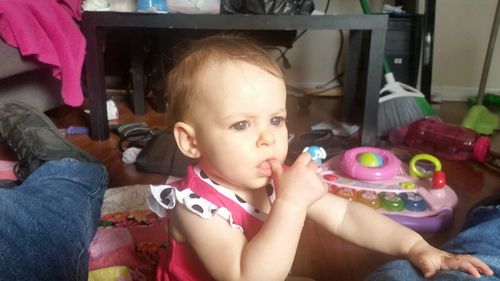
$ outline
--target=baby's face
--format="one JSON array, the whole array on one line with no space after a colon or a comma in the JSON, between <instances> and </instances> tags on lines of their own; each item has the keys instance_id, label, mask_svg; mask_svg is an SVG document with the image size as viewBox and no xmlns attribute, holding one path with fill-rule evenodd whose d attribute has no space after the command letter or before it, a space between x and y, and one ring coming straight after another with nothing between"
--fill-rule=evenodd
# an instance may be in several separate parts
<instances>
[{"instance_id":1,"label":"baby's face","mask_svg":"<svg viewBox=\"0 0 500 281\"><path fill-rule=\"evenodd\" d=\"M193 126L195 130L196 139L201 155L199 162L202 169L214 180L230 188L237 189L260 188L269 182L271 171L267 160L273 158L283 162L286 156L288 146L286 122L286 90L284 81L255 66L239 61L218 64L212 66L203 73L201 80L197 87L198 91L195 108Z\"/></svg>"}]
</instances>

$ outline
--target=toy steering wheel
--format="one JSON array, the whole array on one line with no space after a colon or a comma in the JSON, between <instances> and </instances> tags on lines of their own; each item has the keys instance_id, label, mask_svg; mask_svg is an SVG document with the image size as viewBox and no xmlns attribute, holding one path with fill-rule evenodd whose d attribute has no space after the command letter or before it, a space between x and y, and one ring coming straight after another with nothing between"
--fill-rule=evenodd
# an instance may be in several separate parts
<instances>
[{"instance_id":1,"label":"toy steering wheel","mask_svg":"<svg viewBox=\"0 0 500 281\"><path fill-rule=\"evenodd\" d=\"M400 169L401 161L389 151L373 147L360 147L345 151L340 162L341 170L349 176L356 179L373 181L374 180L382 180L391 178L397 175Z\"/></svg>"}]
</instances>

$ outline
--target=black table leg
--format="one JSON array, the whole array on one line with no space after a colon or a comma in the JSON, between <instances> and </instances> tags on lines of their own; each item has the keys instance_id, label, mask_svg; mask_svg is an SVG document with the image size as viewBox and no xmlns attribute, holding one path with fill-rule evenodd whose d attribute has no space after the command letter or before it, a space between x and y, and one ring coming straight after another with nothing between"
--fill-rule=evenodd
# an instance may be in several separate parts
<instances>
[{"instance_id":1,"label":"black table leg","mask_svg":"<svg viewBox=\"0 0 500 281\"><path fill-rule=\"evenodd\" d=\"M425 9L423 40L422 64L421 77L421 90L424 95L428 101L431 101L431 92L432 76L433 54L434 27L435 23L435 14L436 0L426 0Z\"/></svg>"},{"instance_id":2,"label":"black table leg","mask_svg":"<svg viewBox=\"0 0 500 281\"><path fill-rule=\"evenodd\" d=\"M132 43L131 54L131 72L133 95L132 94L133 99L132 105L134 114L141 115L145 114L145 98L144 63L145 59L144 50L144 46L145 42L144 37L141 32L140 34L136 35Z\"/></svg>"},{"instance_id":3,"label":"black table leg","mask_svg":"<svg viewBox=\"0 0 500 281\"><path fill-rule=\"evenodd\" d=\"M386 31L384 30L375 30L370 32L357 30L350 31L348 58L348 62L346 65L346 75L344 85L344 95L342 101L342 122L347 123L351 123L351 118L362 110L361 131L361 145L366 146L375 146L377 138L377 122L379 93L381 85L382 70ZM368 53L362 49L365 35L369 37ZM363 95L361 99L364 103L360 105L356 96ZM366 75L366 80L360 81L360 75ZM363 107L360 109L354 108L357 106ZM368 62L361 61L362 58Z\"/></svg>"},{"instance_id":4,"label":"black table leg","mask_svg":"<svg viewBox=\"0 0 500 281\"><path fill-rule=\"evenodd\" d=\"M94 140L105 140L109 138L109 129L106 105L105 80L103 57L104 32L101 28L97 28L92 25L83 25L82 29L87 41L87 53L85 57L86 92L89 100L90 120L90 128L91 138Z\"/></svg>"},{"instance_id":5,"label":"black table leg","mask_svg":"<svg viewBox=\"0 0 500 281\"><path fill-rule=\"evenodd\" d=\"M376 144L377 136L378 106L379 94L381 83L380 77L382 77L383 65L384 50L386 35L386 30L372 30L370 36L370 43L367 68L367 74L365 94L364 101L363 118L361 132L361 145L366 146L373 146Z\"/></svg>"},{"instance_id":6,"label":"black table leg","mask_svg":"<svg viewBox=\"0 0 500 281\"><path fill-rule=\"evenodd\" d=\"M344 90L344 94L342 98L342 109L341 119L343 123L351 123L352 113L355 105L355 101L358 90L359 77L360 67L360 61L362 54L361 52L362 48L362 35L363 31L359 30L351 30L349 33L349 47L347 51L347 62L345 68Z\"/></svg>"}]
</instances>

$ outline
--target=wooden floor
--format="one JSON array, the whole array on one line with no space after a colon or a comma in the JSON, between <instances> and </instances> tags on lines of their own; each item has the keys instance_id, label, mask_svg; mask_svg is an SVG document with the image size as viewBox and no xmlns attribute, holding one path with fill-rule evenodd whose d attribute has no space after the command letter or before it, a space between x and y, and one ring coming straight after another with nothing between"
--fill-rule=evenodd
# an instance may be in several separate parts
<instances>
[{"instance_id":1,"label":"wooden floor","mask_svg":"<svg viewBox=\"0 0 500 281\"><path fill-rule=\"evenodd\" d=\"M307 222L303 234L303 238L300 244L293 270L294 275L308 276L319 281L336 280L355 281L364 279L373 269L394 258L366 250L342 241L319 228L311 222ZM446 173L448 183L457 193L459 200L452 227L448 230L437 233L424 235L432 244L439 245L458 232L464 220L466 212L473 204L486 196L500 191L500 174L480 164L472 162L463 162L443 161L443 168ZM107 141L95 142L85 135L68 137L72 142L97 157L107 168L110 175L110 187L115 187L136 184L158 184L166 181L166 176L153 174L138 173L132 165L123 164L121 160L121 153L118 148L118 138L114 135ZM314 99L306 111L298 108L296 97L290 97L288 106L290 131L296 134L307 130L310 125L323 121L336 122L339 109L339 99ZM125 102L119 102L119 122L136 121L145 121L152 127L160 127L164 126L163 114L155 112L149 107L146 114L142 116L134 116ZM86 119L82 109L62 108L48 113L60 129L72 125L85 125ZM444 103L437 110L444 121L451 123L459 123L467 111L467 105L460 103ZM4 145L0 145L0 157L5 158L13 158L16 156ZM495 135L493 147L496 151L500 151L500 144L499 137ZM343 144L354 144L343 140Z\"/></svg>"}]
</instances>

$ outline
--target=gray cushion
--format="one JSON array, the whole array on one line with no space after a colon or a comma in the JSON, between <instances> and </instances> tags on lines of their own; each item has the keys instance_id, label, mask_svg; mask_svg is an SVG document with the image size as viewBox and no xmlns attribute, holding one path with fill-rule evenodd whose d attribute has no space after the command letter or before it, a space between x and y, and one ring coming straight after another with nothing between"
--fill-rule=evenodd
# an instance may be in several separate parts
<instances>
[{"instance_id":1,"label":"gray cushion","mask_svg":"<svg viewBox=\"0 0 500 281\"><path fill-rule=\"evenodd\" d=\"M60 94L61 90L61 85L60 81L52 77L50 69L47 68L26 72L6 78L0 80L0 100L5 99L13 99L22 101L36 108L42 112L54 108L63 104L62 98Z\"/></svg>"},{"instance_id":2,"label":"gray cushion","mask_svg":"<svg viewBox=\"0 0 500 281\"><path fill-rule=\"evenodd\" d=\"M4 41L0 40L0 62L1 60L0 69L0 79L28 71L37 69L42 68L49 67L37 61L33 58L27 57L22 57L19 52L17 48L14 48L6 44Z\"/></svg>"},{"instance_id":3,"label":"gray cushion","mask_svg":"<svg viewBox=\"0 0 500 281\"><path fill-rule=\"evenodd\" d=\"M53 77L49 66L41 63L30 57L22 57L17 49L7 45L4 41L0 40L0 100L5 99L13 99L22 101L42 111L52 109L63 104L61 93L61 82Z\"/></svg>"}]
</instances>

